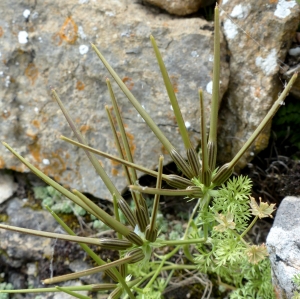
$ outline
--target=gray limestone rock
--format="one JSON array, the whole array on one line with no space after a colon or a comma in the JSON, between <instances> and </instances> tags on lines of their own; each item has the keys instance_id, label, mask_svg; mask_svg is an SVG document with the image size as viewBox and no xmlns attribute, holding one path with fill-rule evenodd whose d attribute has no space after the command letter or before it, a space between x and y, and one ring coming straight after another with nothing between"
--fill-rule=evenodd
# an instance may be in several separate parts
<instances>
[{"instance_id":1,"label":"gray limestone rock","mask_svg":"<svg viewBox=\"0 0 300 299\"><path fill-rule=\"evenodd\" d=\"M11 197L16 190L18 186L17 185L14 181L13 176L0 172L0 204L1 204Z\"/></svg>"},{"instance_id":2,"label":"gray limestone rock","mask_svg":"<svg viewBox=\"0 0 300 299\"><path fill-rule=\"evenodd\" d=\"M144 1L148 3L156 6L167 11L168 13L176 15L182 16L190 14L197 12L199 8L208 6L216 2L216 0L171 0L173 1L167 0L146 0Z\"/></svg>"},{"instance_id":3,"label":"gray limestone rock","mask_svg":"<svg viewBox=\"0 0 300 299\"><path fill-rule=\"evenodd\" d=\"M146 109L174 145L182 152L183 146L149 39L151 33L156 38L176 93L192 142L196 147L199 143L199 110L198 89L203 88L205 92L205 105L209 114L211 91L213 43L213 26L208 22L199 18L184 19L172 17L166 14L154 14L146 7L128 0L120 1L104 0L100 2L71 0L66 2L57 1L29 3L5 0L0 2L1 53L0 70L0 126L1 138L37 167L63 185L84 191L101 198L111 197L103 183L96 175L83 151L63 142L57 138L62 134L73 137L70 129L57 105L51 97L50 86L54 86L81 131L90 145L103 151L115 154L114 143L104 109L110 101L105 80L110 76L88 43L94 42L131 91ZM170 157L166 155L162 146L113 81L116 98L120 104L130 144L136 163L152 168L157 166L159 156L165 153L165 163L170 162ZM121 165L101 158L101 162L119 190L127 186ZM0 168L7 168L22 172L29 170L1 145L0 150ZM225 43L222 37L222 66L221 99L227 88L229 73L225 55Z\"/></svg>"},{"instance_id":4,"label":"gray limestone rock","mask_svg":"<svg viewBox=\"0 0 300 299\"><path fill-rule=\"evenodd\" d=\"M230 58L230 81L227 93L223 100L219 115L220 127L218 138L219 153L218 157L220 161L227 162L234 156L256 128L267 113L283 88L284 82L280 81L279 72L290 46L299 23L300 7L295 1L280 0L276 1L252 0L244 2L237 0L223 0L220 7L224 33L228 44L228 54ZM270 126L268 126L250 148L238 165L237 169L245 166L252 156L262 150L268 145Z\"/></svg>"},{"instance_id":5,"label":"gray limestone rock","mask_svg":"<svg viewBox=\"0 0 300 299\"><path fill-rule=\"evenodd\" d=\"M0 274L7 269L11 269L7 273L8 277L3 278L14 285L14 289L22 289L30 287L37 288L43 288L42 279L49 278L52 270L55 276L61 275L62 271L78 271L78 269L87 269L93 266L84 260L84 253L77 244L48 238L37 237L30 235L0 229ZM12 198L1 206L1 213L6 213L8 217L7 224L9 225L50 232L65 233L50 214L46 211L42 210L33 210L26 206L27 202L16 198ZM101 274L85 277L81 280L73 281L69 281L60 285L82 285L83 282L90 281L101 283L103 278ZM48 294L42 294L38 298L36 294L26 294L27 299L45 298L49 299L72 298L62 293L50 293ZM14 299L23 298L19 295L15 295Z\"/></svg>"},{"instance_id":6,"label":"gray limestone rock","mask_svg":"<svg viewBox=\"0 0 300 299\"><path fill-rule=\"evenodd\" d=\"M297 290L296 285L291 281L295 274L300 274L300 237L299 233L300 227L300 197L287 196L281 203L277 211L274 223L267 238L267 246L272 268L273 282L277 294L276 298L281 299L292 298L293 292Z\"/></svg>"}]
</instances>

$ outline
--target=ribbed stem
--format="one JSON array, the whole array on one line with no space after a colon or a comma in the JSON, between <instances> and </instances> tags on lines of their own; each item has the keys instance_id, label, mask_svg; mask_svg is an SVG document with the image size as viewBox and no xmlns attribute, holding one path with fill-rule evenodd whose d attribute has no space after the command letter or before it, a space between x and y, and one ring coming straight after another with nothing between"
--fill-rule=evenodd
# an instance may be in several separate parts
<instances>
[{"instance_id":1,"label":"ribbed stem","mask_svg":"<svg viewBox=\"0 0 300 299\"><path fill-rule=\"evenodd\" d=\"M220 70L220 39L219 16L219 10L218 6L215 7L214 30L214 54L213 77L213 85L212 96L211 109L210 124L209 141L216 143L217 141L217 130L218 116L219 96L219 92ZM213 157L214 161L211 161L210 169L214 171L215 165L216 153Z\"/></svg>"},{"instance_id":2,"label":"ribbed stem","mask_svg":"<svg viewBox=\"0 0 300 299\"><path fill-rule=\"evenodd\" d=\"M200 120L201 126L201 139L202 159L202 166L201 177L201 181L205 186L209 186L211 182L211 169L209 168L208 159L207 143L206 128L206 121L204 107L203 95L203 91L201 90L199 91L200 109L200 114L201 122Z\"/></svg>"},{"instance_id":3,"label":"ribbed stem","mask_svg":"<svg viewBox=\"0 0 300 299\"><path fill-rule=\"evenodd\" d=\"M126 85L124 83L109 64L94 44L90 44L104 65L112 76L123 92L127 97L132 104L153 132L164 146L167 151L170 152L172 148L174 148L167 138L165 136L152 119L149 115L128 89Z\"/></svg>"},{"instance_id":4,"label":"ribbed stem","mask_svg":"<svg viewBox=\"0 0 300 299\"><path fill-rule=\"evenodd\" d=\"M121 197L120 193L119 192L114 185L102 167L99 162L94 155L89 152L85 150L85 152L95 169L98 175L99 175L111 194L116 194L117 198ZM55 90L53 88L52 91L53 96L60 107L65 117L76 137L80 143L85 144L87 144L86 143L83 137L79 131L76 127L75 124L72 119L68 112L65 108Z\"/></svg>"},{"instance_id":5,"label":"ribbed stem","mask_svg":"<svg viewBox=\"0 0 300 299\"><path fill-rule=\"evenodd\" d=\"M242 156L265 127L268 123L273 117L279 108L283 105L284 101L288 94L292 86L295 82L297 78L298 74L299 73L295 73L292 77L289 82L286 86L284 90L276 101L271 108L260 124L240 150L232 160L229 164L229 168L233 168Z\"/></svg>"},{"instance_id":6,"label":"ribbed stem","mask_svg":"<svg viewBox=\"0 0 300 299\"><path fill-rule=\"evenodd\" d=\"M174 90L173 86L171 82L167 71L159 50L157 46L156 42L153 36L151 34L150 39L153 47L159 66L164 82L167 91L175 116L179 129L180 134L184 143L186 150L190 149L192 147L186 127L178 103Z\"/></svg>"},{"instance_id":7,"label":"ribbed stem","mask_svg":"<svg viewBox=\"0 0 300 299\"><path fill-rule=\"evenodd\" d=\"M154 242L156 238L155 233L157 234L156 224L156 220L159 208L160 194L155 194L152 212L151 219L149 227L147 227L146 232L146 237L149 241ZM159 160L158 169L158 175L157 179L156 186L157 189L161 189L162 181L163 161L164 160L163 156L160 156ZM148 235L148 239L147 237ZM154 237L155 235L155 239Z\"/></svg>"}]
</instances>

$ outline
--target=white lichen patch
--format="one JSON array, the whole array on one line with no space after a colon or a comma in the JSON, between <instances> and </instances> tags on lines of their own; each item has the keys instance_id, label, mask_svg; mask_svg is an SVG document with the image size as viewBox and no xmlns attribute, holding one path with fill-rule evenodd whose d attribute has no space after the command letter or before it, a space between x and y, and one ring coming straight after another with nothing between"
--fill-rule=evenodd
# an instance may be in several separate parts
<instances>
[{"instance_id":1,"label":"white lichen patch","mask_svg":"<svg viewBox=\"0 0 300 299\"><path fill-rule=\"evenodd\" d=\"M26 44L28 41L28 33L25 31L20 31L18 34L18 39L19 43L24 44Z\"/></svg>"},{"instance_id":2,"label":"white lichen patch","mask_svg":"<svg viewBox=\"0 0 300 299\"><path fill-rule=\"evenodd\" d=\"M256 66L260 67L266 75L269 75L275 71L277 67L277 54L275 49L272 49L266 58L258 57L255 59Z\"/></svg>"},{"instance_id":3,"label":"white lichen patch","mask_svg":"<svg viewBox=\"0 0 300 299\"><path fill-rule=\"evenodd\" d=\"M209 94L213 94L212 93L213 82L211 80L206 86L206 90Z\"/></svg>"},{"instance_id":4,"label":"white lichen patch","mask_svg":"<svg viewBox=\"0 0 300 299\"><path fill-rule=\"evenodd\" d=\"M236 25L229 19L227 19L224 24L224 30L225 34L228 39L233 39L237 36L238 32L238 29Z\"/></svg>"},{"instance_id":5,"label":"white lichen patch","mask_svg":"<svg viewBox=\"0 0 300 299\"><path fill-rule=\"evenodd\" d=\"M191 126L191 123L188 121L185 122L185 126L188 130Z\"/></svg>"},{"instance_id":6,"label":"white lichen patch","mask_svg":"<svg viewBox=\"0 0 300 299\"><path fill-rule=\"evenodd\" d=\"M50 165L50 163L49 159L43 159L42 162L44 165Z\"/></svg>"},{"instance_id":7,"label":"white lichen patch","mask_svg":"<svg viewBox=\"0 0 300 299\"><path fill-rule=\"evenodd\" d=\"M197 51L192 51L191 54L192 57L199 57L199 53L198 55Z\"/></svg>"},{"instance_id":8,"label":"white lichen patch","mask_svg":"<svg viewBox=\"0 0 300 299\"><path fill-rule=\"evenodd\" d=\"M24 18L26 18L27 19L30 15L30 10L29 9L25 9L23 13Z\"/></svg>"},{"instance_id":9,"label":"white lichen patch","mask_svg":"<svg viewBox=\"0 0 300 299\"><path fill-rule=\"evenodd\" d=\"M85 39L86 39L87 36L86 35L84 32L83 27L82 26L78 26L78 33L80 37L80 38Z\"/></svg>"},{"instance_id":10,"label":"white lichen patch","mask_svg":"<svg viewBox=\"0 0 300 299\"><path fill-rule=\"evenodd\" d=\"M111 11L106 11L105 14L106 15L110 17L114 17L115 15L115 13Z\"/></svg>"},{"instance_id":11,"label":"white lichen patch","mask_svg":"<svg viewBox=\"0 0 300 299\"><path fill-rule=\"evenodd\" d=\"M246 5L238 4L233 9L230 15L233 18L241 19L245 19L249 14L251 7L250 5Z\"/></svg>"},{"instance_id":12,"label":"white lichen patch","mask_svg":"<svg viewBox=\"0 0 300 299\"><path fill-rule=\"evenodd\" d=\"M223 0L222 3L222 5L224 5L229 1L227 0Z\"/></svg>"},{"instance_id":13,"label":"white lichen patch","mask_svg":"<svg viewBox=\"0 0 300 299\"><path fill-rule=\"evenodd\" d=\"M277 4L276 9L274 13L274 14L276 17L284 19L285 18L289 15L290 15L291 11L290 8L292 8L297 4L295 0L279 0Z\"/></svg>"},{"instance_id":14,"label":"white lichen patch","mask_svg":"<svg viewBox=\"0 0 300 299\"><path fill-rule=\"evenodd\" d=\"M80 45L79 48L79 53L82 55L86 54L89 50L89 47L86 45Z\"/></svg>"},{"instance_id":15,"label":"white lichen patch","mask_svg":"<svg viewBox=\"0 0 300 299\"><path fill-rule=\"evenodd\" d=\"M5 87L7 87L8 88L10 84L11 80L10 82L10 76L6 76L5 81Z\"/></svg>"}]
</instances>

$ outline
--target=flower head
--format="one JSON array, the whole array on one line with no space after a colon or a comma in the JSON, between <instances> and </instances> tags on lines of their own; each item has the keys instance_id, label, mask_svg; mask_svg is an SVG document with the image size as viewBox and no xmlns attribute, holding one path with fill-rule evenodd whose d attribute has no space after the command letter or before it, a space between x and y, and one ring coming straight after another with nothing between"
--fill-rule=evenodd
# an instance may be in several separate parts
<instances>
[{"instance_id":1,"label":"flower head","mask_svg":"<svg viewBox=\"0 0 300 299\"><path fill-rule=\"evenodd\" d=\"M255 199L256 198L254 198L250 196L251 203L250 203L252 214L259 217L260 219L262 218L269 217L273 218L273 216L271 215L275 210L274 206L276 205L274 204L269 204L265 202L261 202L261 197L259 198L260 204L258 205Z\"/></svg>"}]
</instances>

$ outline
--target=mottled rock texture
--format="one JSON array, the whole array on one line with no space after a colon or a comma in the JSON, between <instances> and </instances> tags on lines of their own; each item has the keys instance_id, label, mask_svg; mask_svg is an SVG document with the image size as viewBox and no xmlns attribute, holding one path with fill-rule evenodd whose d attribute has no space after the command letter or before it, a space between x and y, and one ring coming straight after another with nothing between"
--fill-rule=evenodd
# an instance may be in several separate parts
<instances>
[{"instance_id":1,"label":"mottled rock texture","mask_svg":"<svg viewBox=\"0 0 300 299\"><path fill-rule=\"evenodd\" d=\"M230 81L227 93L223 100L220 112L219 151L218 159L224 162L228 161L241 147L265 116L283 88L284 83L280 81L279 72L291 44L299 23L300 7L295 1L280 0L276 1L254 0L247 1L231 0L223 0L221 5L223 29L228 45L228 54L230 58ZM261 134L241 160L237 168L244 167L251 157L266 147L268 143L270 129L270 125Z\"/></svg>"},{"instance_id":2,"label":"mottled rock texture","mask_svg":"<svg viewBox=\"0 0 300 299\"><path fill-rule=\"evenodd\" d=\"M199 18L185 19L172 17L166 14L156 14L143 5L129 1L72 1L66 2L54 1L42 3L21 3L17 1L1 1L0 6L1 45L0 82L1 139L4 140L36 166L62 184L90 193L102 198L110 198L109 194L101 180L97 177L83 151L63 142L57 138L61 135L72 136L71 131L57 105L51 98L50 86L54 86L81 131L85 136L91 146L115 154L113 137L110 131L104 108L110 101L105 80L109 75L90 46L90 42L95 43L132 92L150 114L172 142L180 151L184 147L179 134L149 38L150 34L154 35L162 54L175 90L194 145L199 144L199 107L198 90L201 86L205 91L205 104L209 113L212 72L213 39L212 24ZM115 84L113 83L117 100L120 104L132 152L137 163L152 168L156 167L159 155L166 153L162 146ZM102 159L102 164L120 191L126 186L121 165ZM0 151L0 168L8 168L23 172L28 170L1 146ZM227 88L229 73L225 55L225 43L222 37L222 73L221 98ZM165 155L165 163L171 160Z\"/></svg>"},{"instance_id":3,"label":"mottled rock texture","mask_svg":"<svg viewBox=\"0 0 300 299\"><path fill-rule=\"evenodd\" d=\"M0 172L0 204L1 204L11 197L16 190L17 189L17 185L14 181L13 177L11 175Z\"/></svg>"},{"instance_id":4,"label":"mottled rock texture","mask_svg":"<svg viewBox=\"0 0 300 299\"><path fill-rule=\"evenodd\" d=\"M199 8L208 6L216 2L215 0L171 0L173 1L167 0L145 0L144 2L154 5L158 7L167 11L168 13L180 16L191 14L196 12L200 9Z\"/></svg>"},{"instance_id":5,"label":"mottled rock texture","mask_svg":"<svg viewBox=\"0 0 300 299\"><path fill-rule=\"evenodd\" d=\"M300 197L287 196L289 197L284 198L277 211L273 226L267 238L267 245L270 257L272 269L273 281L276 291L278 299L292 298L294 292L297 288L291 279L295 276L293 275L299 274L300 264L300 247L299 249L300 239L299 233L300 227Z\"/></svg>"}]
</instances>

